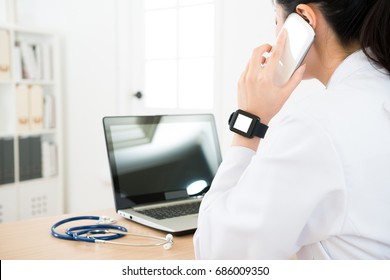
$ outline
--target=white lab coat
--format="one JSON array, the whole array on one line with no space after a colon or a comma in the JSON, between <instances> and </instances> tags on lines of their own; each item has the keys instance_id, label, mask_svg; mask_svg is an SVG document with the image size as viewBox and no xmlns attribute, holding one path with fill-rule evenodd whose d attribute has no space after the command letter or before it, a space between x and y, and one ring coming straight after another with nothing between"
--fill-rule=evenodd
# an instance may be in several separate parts
<instances>
[{"instance_id":1,"label":"white lab coat","mask_svg":"<svg viewBox=\"0 0 390 280\"><path fill-rule=\"evenodd\" d=\"M212 185L201 205L197 231L194 237L195 254L197 259L287 259L294 256L300 259L390 259L390 77L372 66L361 50L347 58L335 71L324 93L311 96L296 104L287 105L272 119L266 136L261 142L257 153L243 147L231 147L225 156Z\"/></svg>"}]
</instances>

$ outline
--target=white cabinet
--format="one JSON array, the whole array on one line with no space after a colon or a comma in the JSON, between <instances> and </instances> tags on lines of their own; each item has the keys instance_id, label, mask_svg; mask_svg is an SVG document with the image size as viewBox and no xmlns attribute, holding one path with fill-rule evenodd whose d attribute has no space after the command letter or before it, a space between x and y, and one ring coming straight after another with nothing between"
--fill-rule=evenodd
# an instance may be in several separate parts
<instances>
[{"instance_id":1,"label":"white cabinet","mask_svg":"<svg viewBox=\"0 0 390 280\"><path fill-rule=\"evenodd\" d=\"M59 37L51 31L26 29L17 26L4 24L0 26L0 222L59 214L63 212L63 172L62 115L61 110L62 104L59 59Z\"/></svg>"},{"instance_id":2,"label":"white cabinet","mask_svg":"<svg viewBox=\"0 0 390 280\"><path fill-rule=\"evenodd\" d=\"M18 212L17 195L17 188L12 185L8 185L6 186L1 186L0 189L0 223L8 222L16 220L19 218Z\"/></svg>"}]
</instances>

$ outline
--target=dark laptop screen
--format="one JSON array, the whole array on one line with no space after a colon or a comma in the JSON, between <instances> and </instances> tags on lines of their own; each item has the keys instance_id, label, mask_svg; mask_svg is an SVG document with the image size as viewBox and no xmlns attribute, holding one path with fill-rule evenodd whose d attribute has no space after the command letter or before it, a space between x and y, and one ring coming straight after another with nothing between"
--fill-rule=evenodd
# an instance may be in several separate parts
<instances>
[{"instance_id":1,"label":"dark laptop screen","mask_svg":"<svg viewBox=\"0 0 390 280\"><path fill-rule=\"evenodd\" d=\"M186 197L200 193L210 186L221 160L219 144L216 132L214 119L212 115L170 115L168 116L146 116L108 117L104 118L104 124L108 153L114 188L117 208L121 209L144 203L150 203L158 201L176 199Z\"/></svg>"}]
</instances>

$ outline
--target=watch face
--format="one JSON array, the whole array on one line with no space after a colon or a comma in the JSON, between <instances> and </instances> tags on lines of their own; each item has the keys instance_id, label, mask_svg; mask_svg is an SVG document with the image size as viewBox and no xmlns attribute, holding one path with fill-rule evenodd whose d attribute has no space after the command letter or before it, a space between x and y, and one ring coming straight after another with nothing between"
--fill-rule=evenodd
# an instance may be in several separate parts
<instances>
[{"instance_id":1,"label":"watch face","mask_svg":"<svg viewBox=\"0 0 390 280\"><path fill-rule=\"evenodd\" d=\"M242 114L238 114L237 118L233 126L233 128L238 130L241 131L246 134L248 133L252 123L253 119Z\"/></svg>"},{"instance_id":2,"label":"watch face","mask_svg":"<svg viewBox=\"0 0 390 280\"><path fill-rule=\"evenodd\" d=\"M230 130L243 136L248 138L252 138L255 136L263 138L268 128L269 127L261 123L259 117L248 112L239 109L235 112L232 113L229 119L229 124Z\"/></svg>"},{"instance_id":3,"label":"watch face","mask_svg":"<svg viewBox=\"0 0 390 280\"><path fill-rule=\"evenodd\" d=\"M246 137L251 138L253 137L253 133L254 127L258 118L255 116L247 112L241 110L237 110L236 112L232 114L231 119L229 122L230 126L230 130L241 135Z\"/></svg>"}]
</instances>

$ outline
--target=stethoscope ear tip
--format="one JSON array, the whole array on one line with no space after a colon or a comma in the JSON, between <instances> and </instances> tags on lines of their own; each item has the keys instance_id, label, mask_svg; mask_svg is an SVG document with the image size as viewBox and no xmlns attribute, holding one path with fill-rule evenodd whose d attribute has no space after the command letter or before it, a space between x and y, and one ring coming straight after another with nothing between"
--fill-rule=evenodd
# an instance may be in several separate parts
<instances>
[{"instance_id":1,"label":"stethoscope ear tip","mask_svg":"<svg viewBox=\"0 0 390 280\"><path fill-rule=\"evenodd\" d=\"M164 249L167 250L171 249L173 245L173 235L171 234L167 234L165 238L166 242L163 246Z\"/></svg>"},{"instance_id":2,"label":"stethoscope ear tip","mask_svg":"<svg viewBox=\"0 0 390 280\"><path fill-rule=\"evenodd\" d=\"M163 247L166 251L167 250L171 249L172 247L172 243L170 242L166 243L163 245Z\"/></svg>"}]
</instances>

